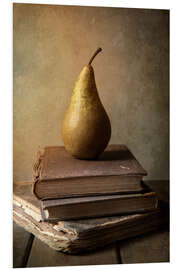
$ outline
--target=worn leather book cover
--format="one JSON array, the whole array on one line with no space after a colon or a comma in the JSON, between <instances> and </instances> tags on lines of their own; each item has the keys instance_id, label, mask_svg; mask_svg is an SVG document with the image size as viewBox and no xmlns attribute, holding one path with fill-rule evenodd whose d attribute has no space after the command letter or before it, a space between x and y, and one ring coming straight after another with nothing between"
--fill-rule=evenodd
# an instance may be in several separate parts
<instances>
[{"instance_id":1,"label":"worn leather book cover","mask_svg":"<svg viewBox=\"0 0 180 270\"><path fill-rule=\"evenodd\" d=\"M120 214L139 213L144 212L151 211L157 208L158 202L157 196L155 192L150 191L146 191L146 192L139 194L116 195L96 196L80 197L59 199L49 200L44 200L40 203L42 216L44 221L48 221L69 220L83 218L93 217L110 216Z\"/></svg>"},{"instance_id":2,"label":"worn leather book cover","mask_svg":"<svg viewBox=\"0 0 180 270\"><path fill-rule=\"evenodd\" d=\"M92 218L75 220L52 222L43 222L41 218L40 208L40 201L31 194L31 183L23 183L14 185L13 200L13 218L15 222L44 242L50 247L57 250L69 253L78 253L96 249L120 240L147 233L147 232L156 230L164 224L168 222L168 209L165 207L159 207L152 211L145 213L124 215L112 216L108 217Z\"/></svg>"},{"instance_id":3,"label":"worn leather book cover","mask_svg":"<svg viewBox=\"0 0 180 270\"><path fill-rule=\"evenodd\" d=\"M33 191L38 199L45 199L85 196L101 195L136 192L142 191L141 180L147 173L125 145L109 145L97 160L80 160L73 157L67 152L63 146L54 146L45 147L43 153L39 152L37 160L34 166L34 178Z\"/></svg>"}]
</instances>

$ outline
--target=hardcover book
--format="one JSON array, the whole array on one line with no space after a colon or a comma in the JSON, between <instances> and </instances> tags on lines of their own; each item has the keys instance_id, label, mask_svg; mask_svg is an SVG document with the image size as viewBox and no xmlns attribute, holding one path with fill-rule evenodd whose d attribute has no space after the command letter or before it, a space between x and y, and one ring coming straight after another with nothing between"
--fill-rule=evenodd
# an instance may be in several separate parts
<instances>
[{"instance_id":1,"label":"hardcover book","mask_svg":"<svg viewBox=\"0 0 180 270\"><path fill-rule=\"evenodd\" d=\"M83 218L93 217L110 216L119 214L138 213L145 212L153 210L157 208L158 202L157 196L155 192L150 191L146 191L145 193L139 194L115 195L98 196L80 197L59 199L47 200L41 201L40 205L42 216L44 221L48 221L69 220Z\"/></svg>"},{"instance_id":2,"label":"hardcover book","mask_svg":"<svg viewBox=\"0 0 180 270\"><path fill-rule=\"evenodd\" d=\"M34 166L34 177L33 192L38 199L48 199L85 196L104 195L112 194L135 193L141 192L143 188L141 184L142 177L148 174L147 173L125 145L110 145L100 157L96 160L79 160L74 158L61 146L49 147L45 147L43 154L39 154L37 161Z\"/></svg>"},{"instance_id":3,"label":"hardcover book","mask_svg":"<svg viewBox=\"0 0 180 270\"><path fill-rule=\"evenodd\" d=\"M69 253L77 253L96 249L120 240L132 237L152 231L156 230L166 223L168 222L168 209L165 207L159 207L152 211L145 213L122 215L108 217L92 218L75 220L52 222L43 222L41 218L40 208L40 201L35 198L31 193L31 189L32 187L30 183L22 183L14 185L13 202L13 217L15 222L44 242L53 249Z\"/></svg>"}]
</instances>

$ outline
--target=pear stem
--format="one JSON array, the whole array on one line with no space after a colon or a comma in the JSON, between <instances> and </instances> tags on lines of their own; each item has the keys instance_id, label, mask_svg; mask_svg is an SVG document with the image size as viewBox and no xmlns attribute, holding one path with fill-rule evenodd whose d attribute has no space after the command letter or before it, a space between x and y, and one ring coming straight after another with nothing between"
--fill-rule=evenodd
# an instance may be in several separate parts
<instances>
[{"instance_id":1,"label":"pear stem","mask_svg":"<svg viewBox=\"0 0 180 270\"><path fill-rule=\"evenodd\" d=\"M98 53L102 51L102 48L98 48L93 55L90 60L88 64L89 65L91 65L92 62Z\"/></svg>"}]
</instances>

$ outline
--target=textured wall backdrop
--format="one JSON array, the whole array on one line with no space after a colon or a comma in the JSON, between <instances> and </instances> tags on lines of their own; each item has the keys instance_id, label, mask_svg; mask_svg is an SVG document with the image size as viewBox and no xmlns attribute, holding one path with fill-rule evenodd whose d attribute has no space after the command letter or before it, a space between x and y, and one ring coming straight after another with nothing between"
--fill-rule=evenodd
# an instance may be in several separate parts
<instances>
[{"instance_id":1,"label":"textured wall backdrop","mask_svg":"<svg viewBox=\"0 0 180 270\"><path fill-rule=\"evenodd\" d=\"M32 180L32 165L35 159L35 155L38 145L42 147L46 145L63 145L60 135L60 126L77 77L83 66L86 65L91 55L99 46L103 48L103 52L96 58L93 64L95 71L96 81L99 94L111 121L112 129L112 135L110 143L119 143L126 144L133 152L149 174L146 179L168 179L169 175L169 10L153 10L114 8L84 7L23 4L13 4L13 56L14 70L13 74L14 94L14 181Z\"/></svg>"}]
</instances>

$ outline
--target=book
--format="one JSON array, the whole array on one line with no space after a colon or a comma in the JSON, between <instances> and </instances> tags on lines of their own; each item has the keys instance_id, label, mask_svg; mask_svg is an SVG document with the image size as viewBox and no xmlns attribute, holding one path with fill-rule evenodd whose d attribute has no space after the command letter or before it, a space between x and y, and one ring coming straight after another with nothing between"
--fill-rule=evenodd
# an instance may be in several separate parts
<instances>
[{"instance_id":1,"label":"book","mask_svg":"<svg viewBox=\"0 0 180 270\"><path fill-rule=\"evenodd\" d=\"M40 201L32 195L31 190L32 186L31 183L20 183L14 185L13 196L13 220L19 225L52 248L56 250L72 254L94 250L110 244L119 240L125 239L156 230L168 223L168 208L165 206L156 208L155 210L144 213L104 217L54 222L45 222L41 220Z\"/></svg>"},{"instance_id":2,"label":"book","mask_svg":"<svg viewBox=\"0 0 180 270\"><path fill-rule=\"evenodd\" d=\"M110 145L100 156L97 160L78 160L73 157L61 146L54 146L44 147L44 154L39 154L36 162L34 166L34 177L33 192L38 199L48 199L72 197L89 196L99 195L118 194L140 192L143 188L141 184L142 177L148 174L125 145Z\"/></svg>"},{"instance_id":3,"label":"book","mask_svg":"<svg viewBox=\"0 0 180 270\"><path fill-rule=\"evenodd\" d=\"M154 210L158 206L158 201L156 193L151 191L146 192L139 194L115 195L98 196L80 197L59 199L45 200L41 201L40 206L42 216L44 221L53 221L75 219L93 217L110 216L119 214L138 213Z\"/></svg>"}]
</instances>

